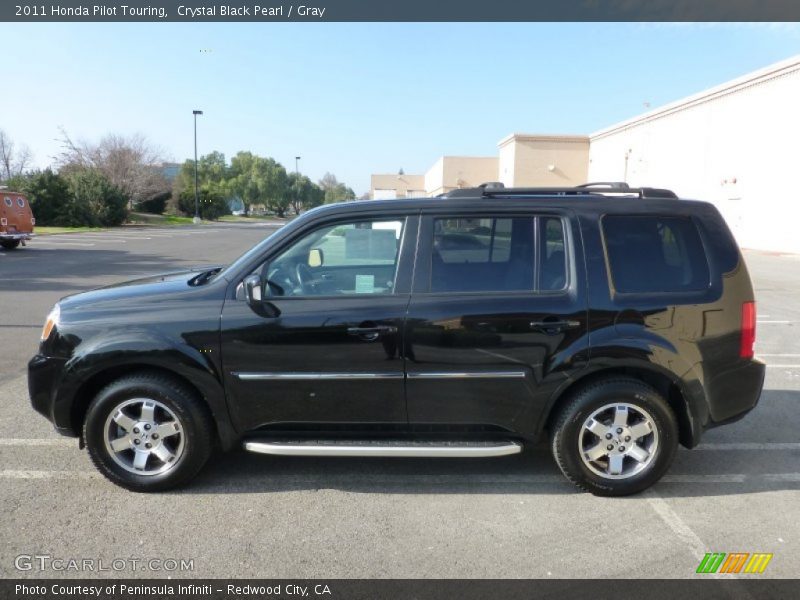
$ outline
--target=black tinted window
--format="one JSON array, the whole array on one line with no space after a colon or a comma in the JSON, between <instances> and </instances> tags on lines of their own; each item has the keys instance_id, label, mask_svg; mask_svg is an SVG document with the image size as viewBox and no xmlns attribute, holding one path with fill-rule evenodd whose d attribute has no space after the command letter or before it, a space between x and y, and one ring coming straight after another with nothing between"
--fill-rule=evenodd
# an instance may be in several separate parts
<instances>
[{"instance_id":1,"label":"black tinted window","mask_svg":"<svg viewBox=\"0 0 800 600\"><path fill-rule=\"evenodd\" d=\"M707 288L709 284L709 272L704 250L694 223L689 218L650 216L606 216L603 220L604 237L614 285L617 291L635 293L699 290Z\"/></svg>"},{"instance_id":2,"label":"black tinted window","mask_svg":"<svg viewBox=\"0 0 800 600\"><path fill-rule=\"evenodd\" d=\"M533 253L533 219L529 217L497 218L453 218L434 219L434 240L432 258L431 291L514 291L534 289Z\"/></svg>"},{"instance_id":3,"label":"black tinted window","mask_svg":"<svg viewBox=\"0 0 800 600\"><path fill-rule=\"evenodd\" d=\"M539 232L540 247L539 252L540 260L539 291L555 291L563 289L566 285L566 247L562 220L555 217L540 217L539 222Z\"/></svg>"}]
</instances>

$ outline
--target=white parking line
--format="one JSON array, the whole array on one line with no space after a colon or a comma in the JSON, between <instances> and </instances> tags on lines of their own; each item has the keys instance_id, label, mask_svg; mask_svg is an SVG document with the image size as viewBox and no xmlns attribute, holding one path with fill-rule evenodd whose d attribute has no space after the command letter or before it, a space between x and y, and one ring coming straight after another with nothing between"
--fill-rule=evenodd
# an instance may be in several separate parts
<instances>
[{"instance_id":1,"label":"white parking line","mask_svg":"<svg viewBox=\"0 0 800 600\"><path fill-rule=\"evenodd\" d=\"M763 354L759 353L756 358L761 357L800 357L800 354L784 353L771 353L773 354L767 353Z\"/></svg>"},{"instance_id":2,"label":"white parking line","mask_svg":"<svg viewBox=\"0 0 800 600\"><path fill-rule=\"evenodd\" d=\"M95 472L73 471L52 471L30 470L4 470L0 472L0 479L96 479L102 477L99 473Z\"/></svg>"},{"instance_id":3,"label":"white parking line","mask_svg":"<svg viewBox=\"0 0 800 600\"><path fill-rule=\"evenodd\" d=\"M644 492L644 496L650 506L654 511L674 534L684 543L697 561L702 560L707 550L707 546L699 537L668 504L665 500L658 495L652 488Z\"/></svg>"},{"instance_id":4,"label":"white parking line","mask_svg":"<svg viewBox=\"0 0 800 600\"><path fill-rule=\"evenodd\" d=\"M766 367L769 368L786 368L791 369L800 368L800 364L792 365L785 365L767 364Z\"/></svg>"},{"instance_id":5,"label":"white parking line","mask_svg":"<svg viewBox=\"0 0 800 600\"><path fill-rule=\"evenodd\" d=\"M35 244L37 246L41 246L42 244L49 245L61 246L65 245L86 246L95 246L95 243L72 242L66 241L59 241L57 242L53 241L41 240L37 240Z\"/></svg>"},{"instance_id":6,"label":"white parking line","mask_svg":"<svg viewBox=\"0 0 800 600\"><path fill-rule=\"evenodd\" d=\"M537 485L569 485L568 481L561 475L424 475L399 475L395 477L388 475L348 475L326 478L327 484L414 485L473 485L477 484L512 485L516 484ZM694 484L741 484L745 482L800 482L800 473L740 474L665 474L660 483L671 484L689 483ZM0 479L95 479L103 476L97 471L22 470L0 470ZM279 477L272 479L297 485L310 485L319 483L319 477L299 476Z\"/></svg>"},{"instance_id":7,"label":"white parking line","mask_svg":"<svg viewBox=\"0 0 800 600\"><path fill-rule=\"evenodd\" d=\"M757 324L790 324L794 322L795 321L785 320L757 320Z\"/></svg>"},{"instance_id":8,"label":"white parking line","mask_svg":"<svg viewBox=\"0 0 800 600\"><path fill-rule=\"evenodd\" d=\"M76 446L76 440L67 438L53 438L0 438L0 446Z\"/></svg>"},{"instance_id":9,"label":"white parking line","mask_svg":"<svg viewBox=\"0 0 800 600\"><path fill-rule=\"evenodd\" d=\"M733 451L746 450L746 451L759 450L761 451L800 450L800 443L787 442L785 443L745 443L700 443L694 450Z\"/></svg>"}]
</instances>

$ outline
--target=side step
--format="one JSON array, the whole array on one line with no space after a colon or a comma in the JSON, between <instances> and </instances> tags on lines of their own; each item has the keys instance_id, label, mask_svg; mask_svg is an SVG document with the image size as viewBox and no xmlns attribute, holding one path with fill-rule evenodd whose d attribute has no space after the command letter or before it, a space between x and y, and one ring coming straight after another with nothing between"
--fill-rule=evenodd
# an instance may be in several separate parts
<instances>
[{"instance_id":1,"label":"side step","mask_svg":"<svg viewBox=\"0 0 800 600\"><path fill-rule=\"evenodd\" d=\"M270 440L268 441L246 441L243 448L251 452L264 454L290 456L346 456L369 457L455 457L464 458L495 457L521 453L522 444L514 441L488 442L466 442L395 440Z\"/></svg>"}]
</instances>

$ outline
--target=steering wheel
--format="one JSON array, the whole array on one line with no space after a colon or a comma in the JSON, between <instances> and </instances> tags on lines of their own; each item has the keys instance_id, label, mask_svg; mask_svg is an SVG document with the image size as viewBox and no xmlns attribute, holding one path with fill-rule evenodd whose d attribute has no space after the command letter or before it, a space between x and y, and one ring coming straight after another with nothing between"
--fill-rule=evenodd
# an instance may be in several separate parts
<instances>
[{"instance_id":1,"label":"steering wheel","mask_svg":"<svg viewBox=\"0 0 800 600\"><path fill-rule=\"evenodd\" d=\"M313 285L314 275L309 266L303 262L297 262L295 269L295 275L297 281L304 294L305 293L313 292Z\"/></svg>"}]
</instances>

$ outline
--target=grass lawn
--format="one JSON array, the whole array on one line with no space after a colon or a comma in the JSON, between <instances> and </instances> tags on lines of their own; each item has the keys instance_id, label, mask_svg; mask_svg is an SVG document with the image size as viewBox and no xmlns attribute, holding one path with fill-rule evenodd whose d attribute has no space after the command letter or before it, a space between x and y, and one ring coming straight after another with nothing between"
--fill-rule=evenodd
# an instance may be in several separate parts
<instances>
[{"instance_id":1,"label":"grass lawn","mask_svg":"<svg viewBox=\"0 0 800 600\"><path fill-rule=\"evenodd\" d=\"M192 217L188 217L173 215L161 215L131 212L126 224L131 225L147 225L168 226L191 225L193 221ZM204 221L201 223L208 223L208 221Z\"/></svg>"},{"instance_id":2,"label":"grass lawn","mask_svg":"<svg viewBox=\"0 0 800 600\"><path fill-rule=\"evenodd\" d=\"M129 214L128 220L123 226L176 226L193 225L193 218L174 215L159 215L133 212ZM100 231L108 230L110 228L92 227L68 227L46 226L35 226L35 233L39 235ZM222 222L252 222L262 220L283 220L288 222L293 217L282 219L272 216L255 216L247 217L243 216L225 215L218 220ZM200 225L210 224L214 222L203 220Z\"/></svg>"},{"instance_id":3,"label":"grass lawn","mask_svg":"<svg viewBox=\"0 0 800 600\"><path fill-rule=\"evenodd\" d=\"M231 215L225 215L219 218L219 222L232 222L241 223L257 221L291 221L295 216L282 218L272 215L255 215L251 216Z\"/></svg>"},{"instance_id":4,"label":"grass lawn","mask_svg":"<svg viewBox=\"0 0 800 600\"><path fill-rule=\"evenodd\" d=\"M46 235L66 233L86 232L95 231L103 231L105 228L93 227L69 227L47 226L35 226L34 231L35 235Z\"/></svg>"}]
</instances>

